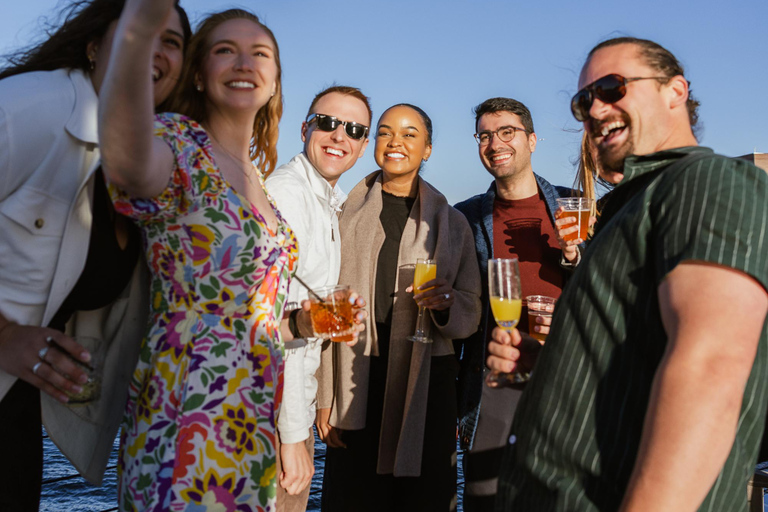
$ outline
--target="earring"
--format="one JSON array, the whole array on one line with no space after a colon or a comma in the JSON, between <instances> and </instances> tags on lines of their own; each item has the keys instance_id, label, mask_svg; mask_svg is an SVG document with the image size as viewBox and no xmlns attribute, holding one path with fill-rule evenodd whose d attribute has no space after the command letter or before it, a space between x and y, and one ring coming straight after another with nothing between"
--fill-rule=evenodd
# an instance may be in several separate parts
<instances>
[{"instance_id":1,"label":"earring","mask_svg":"<svg viewBox=\"0 0 768 512\"><path fill-rule=\"evenodd\" d=\"M89 66L91 71L93 71L95 68L95 61L92 55L87 55L87 58L89 62Z\"/></svg>"},{"instance_id":2,"label":"earring","mask_svg":"<svg viewBox=\"0 0 768 512\"><path fill-rule=\"evenodd\" d=\"M198 92L202 92L203 91L203 87L202 85L198 83L195 87Z\"/></svg>"}]
</instances>

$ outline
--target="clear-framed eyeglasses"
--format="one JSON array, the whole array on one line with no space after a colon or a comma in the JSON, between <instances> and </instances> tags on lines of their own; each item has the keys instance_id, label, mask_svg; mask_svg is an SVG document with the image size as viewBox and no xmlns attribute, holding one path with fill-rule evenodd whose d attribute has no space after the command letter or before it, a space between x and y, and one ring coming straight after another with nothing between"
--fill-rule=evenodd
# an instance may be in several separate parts
<instances>
[{"instance_id":1,"label":"clear-framed eyeglasses","mask_svg":"<svg viewBox=\"0 0 768 512\"><path fill-rule=\"evenodd\" d=\"M490 144L494 135L503 142L507 143L513 140L517 131L528 132L523 128L508 126L503 126L494 131L485 131L474 134L474 138L480 146L484 146Z\"/></svg>"}]
</instances>

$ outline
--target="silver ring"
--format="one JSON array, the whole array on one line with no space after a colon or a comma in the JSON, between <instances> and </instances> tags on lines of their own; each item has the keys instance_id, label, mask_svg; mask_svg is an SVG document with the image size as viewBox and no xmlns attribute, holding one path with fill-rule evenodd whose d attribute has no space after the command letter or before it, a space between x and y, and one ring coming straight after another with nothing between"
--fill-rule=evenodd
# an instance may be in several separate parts
<instances>
[{"instance_id":1,"label":"silver ring","mask_svg":"<svg viewBox=\"0 0 768 512\"><path fill-rule=\"evenodd\" d=\"M39 369L43 362L41 361L42 362L38 362L32 367L32 371L34 375L37 375Z\"/></svg>"},{"instance_id":2,"label":"silver ring","mask_svg":"<svg viewBox=\"0 0 768 512\"><path fill-rule=\"evenodd\" d=\"M444 299L447 300L450 298L450 294L449 293L445 293L444 295Z\"/></svg>"},{"instance_id":3,"label":"silver ring","mask_svg":"<svg viewBox=\"0 0 768 512\"><path fill-rule=\"evenodd\" d=\"M41 361L45 361L45 357L50 347L48 346L44 346L38 353L39 357Z\"/></svg>"}]
</instances>

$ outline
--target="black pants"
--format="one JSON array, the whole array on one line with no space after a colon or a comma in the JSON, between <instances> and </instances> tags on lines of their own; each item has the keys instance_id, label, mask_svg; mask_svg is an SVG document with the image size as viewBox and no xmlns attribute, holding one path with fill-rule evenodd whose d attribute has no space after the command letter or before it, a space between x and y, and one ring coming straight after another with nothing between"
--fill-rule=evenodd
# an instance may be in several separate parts
<instances>
[{"instance_id":1,"label":"black pants","mask_svg":"<svg viewBox=\"0 0 768 512\"><path fill-rule=\"evenodd\" d=\"M0 451L1 455L0 470L0 512L37 512L39 508L42 478L43 458L42 428L40 406L40 393L37 388L21 380L17 381L0 402Z\"/></svg>"},{"instance_id":2,"label":"black pants","mask_svg":"<svg viewBox=\"0 0 768 512\"><path fill-rule=\"evenodd\" d=\"M381 475L376 473L387 367L385 351L381 356L371 358L366 426L363 430L343 432L342 439L348 448L327 448L323 485L322 510L330 512L389 511L449 511L455 508L457 484L456 451L456 379L458 364L454 355L431 358L430 376L421 473L420 477L395 477L391 474Z\"/></svg>"}]
</instances>

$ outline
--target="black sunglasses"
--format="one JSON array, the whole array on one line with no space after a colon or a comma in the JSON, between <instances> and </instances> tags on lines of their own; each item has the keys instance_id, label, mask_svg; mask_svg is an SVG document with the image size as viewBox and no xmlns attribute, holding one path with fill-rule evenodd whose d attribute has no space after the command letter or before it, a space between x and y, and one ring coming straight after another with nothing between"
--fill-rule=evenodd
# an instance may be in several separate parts
<instances>
[{"instance_id":1,"label":"black sunglasses","mask_svg":"<svg viewBox=\"0 0 768 512\"><path fill-rule=\"evenodd\" d=\"M576 120L582 122L588 119L590 110L595 98L605 103L610 104L615 103L622 99L626 94L627 90L627 84L634 81L651 79L658 80L669 80L669 77L638 77L626 78L618 74L609 74L591 83L583 88L574 95L571 101L571 111Z\"/></svg>"},{"instance_id":2,"label":"black sunglasses","mask_svg":"<svg viewBox=\"0 0 768 512\"><path fill-rule=\"evenodd\" d=\"M361 124L349 121L342 121L335 117L318 113L314 113L307 117L306 123L310 124L316 121L318 129L327 132L332 132L336 130L339 125L343 125L346 134L352 139L359 140L365 137L368 133L369 127Z\"/></svg>"}]
</instances>

